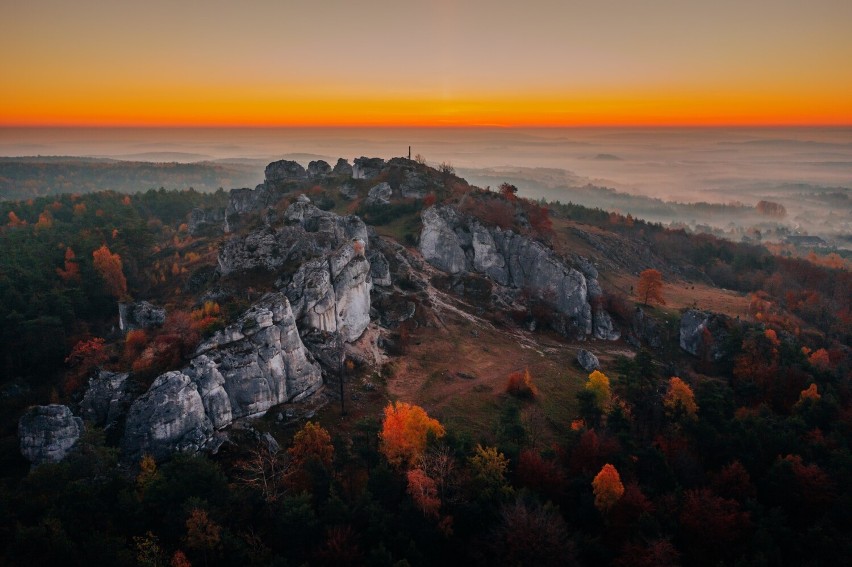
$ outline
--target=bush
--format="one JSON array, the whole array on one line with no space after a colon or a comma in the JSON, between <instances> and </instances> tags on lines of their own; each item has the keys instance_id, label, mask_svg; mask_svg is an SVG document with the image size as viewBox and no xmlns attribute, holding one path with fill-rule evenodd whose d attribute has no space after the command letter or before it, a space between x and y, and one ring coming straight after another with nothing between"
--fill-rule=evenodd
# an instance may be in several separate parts
<instances>
[{"instance_id":1,"label":"bush","mask_svg":"<svg viewBox=\"0 0 852 567\"><path fill-rule=\"evenodd\" d=\"M519 371L514 372L509 375L505 392L519 398L526 398L531 399L536 397L538 393L537 387L534 384L529 370L525 369L523 372Z\"/></svg>"}]
</instances>

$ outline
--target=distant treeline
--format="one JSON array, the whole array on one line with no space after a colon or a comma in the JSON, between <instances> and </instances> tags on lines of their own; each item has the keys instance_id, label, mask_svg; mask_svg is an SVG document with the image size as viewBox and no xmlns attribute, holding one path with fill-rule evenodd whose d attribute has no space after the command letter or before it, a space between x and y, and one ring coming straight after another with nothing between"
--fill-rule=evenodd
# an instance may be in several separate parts
<instances>
[{"instance_id":1,"label":"distant treeline","mask_svg":"<svg viewBox=\"0 0 852 567\"><path fill-rule=\"evenodd\" d=\"M134 162L99 159L64 157L27 157L23 158L0 158L0 200L27 199L41 196L76 193L80 194L106 190L111 190L120 193L133 193L159 187L170 189L187 189L191 187L201 192L211 192L220 188L251 187L262 181L262 171L254 165L206 162L188 163L164 163Z\"/></svg>"}]
</instances>

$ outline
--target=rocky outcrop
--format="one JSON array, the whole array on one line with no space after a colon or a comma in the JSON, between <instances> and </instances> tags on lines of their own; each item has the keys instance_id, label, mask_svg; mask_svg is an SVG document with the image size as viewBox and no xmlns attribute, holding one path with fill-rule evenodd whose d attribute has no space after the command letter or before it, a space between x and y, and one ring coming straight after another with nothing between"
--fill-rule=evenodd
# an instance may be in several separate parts
<instances>
[{"instance_id":1,"label":"rocky outcrop","mask_svg":"<svg viewBox=\"0 0 852 567\"><path fill-rule=\"evenodd\" d=\"M267 185L273 185L289 181L297 181L307 179L307 173L305 168L295 161L287 160L281 160L269 163L265 169L265 178Z\"/></svg>"},{"instance_id":2,"label":"rocky outcrop","mask_svg":"<svg viewBox=\"0 0 852 567\"><path fill-rule=\"evenodd\" d=\"M403 175L403 179L400 183L399 187L400 193L403 198L408 198L421 199L425 197L431 184L431 182L427 175L417 171L411 170L406 170Z\"/></svg>"},{"instance_id":3,"label":"rocky outcrop","mask_svg":"<svg viewBox=\"0 0 852 567\"><path fill-rule=\"evenodd\" d=\"M423 227L420 238L420 251L428 262L443 271L453 274L472 271L482 273L500 285L529 290L539 300L553 307L557 315L554 326L563 334L583 337L593 332L592 308L589 303L587 278L579 271L568 266L545 245L509 230L484 226L474 217L461 214L453 208L435 206L422 212ZM606 331L606 319L600 315L600 333L611 339L615 334Z\"/></svg>"},{"instance_id":4,"label":"rocky outcrop","mask_svg":"<svg viewBox=\"0 0 852 567\"><path fill-rule=\"evenodd\" d=\"M225 211L221 209L210 209L194 208L190 213L187 220L188 230L191 235L198 235L206 230L213 229L221 231L223 222L225 219Z\"/></svg>"},{"instance_id":5,"label":"rocky outcrop","mask_svg":"<svg viewBox=\"0 0 852 567\"><path fill-rule=\"evenodd\" d=\"M333 175L350 176L350 178L353 174L353 169L346 159L342 158L339 158L332 171Z\"/></svg>"},{"instance_id":6,"label":"rocky outcrop","mask_svg":"<svg viewBox=\"0 0 852 567\"><path fill-rule=\"evenodd\" d=\"M84 430L82 420L78 417L74 417L69 407L63 405L53 404L45 406L32 406L19 418L18 431L21 454L34 465L45 463L55 463L63 460L76 444Z\"/></svg>"},{"instance_id":7,"label":"rocky outcrop","mask_svg":"<svg viewBox=\"0 0 852 567\"><path fill-rule=\"evenodd\" d=\"M370 274L374 285L384 287L388 287L392 285L392 277L390 271L390 266L388 261L384 254L379 251L375 248L371 248L368 256L368 260L370 264Z\"/></svg>"},{"instance_id":8,"label":"rocky outcrop","mask_svg":"<svg viewBox=\"0 0 852 567\"><path fill-rule=\"evenodd\" d=\"M296 265L318 256L331 253L345 243L351 244L355 240L367 241L367 228L361 219L354 215L342 217L330 212L320 210L309 202L299 200L289 207L284 215L288 225L278 228L268 226L245 235L231 238L220 249L218 257L218 273L223 276L260 268L269 271L273 271L285 265Z\"/></svg>"},{"instance_id":9,"label":"rocky outcrop","mask_svg":"<svg viewBox=\"0 0 852 567\"><path fill-rule=\"evenodd\" d=\"M128 380L129 374L100 371L94 376L90 378L88 387L80 406L80 413L84 420L108 431L119 425L127 413L136 393Z\"/></svg>"},{"instance_id":10,"label":"rocky outcrop","mask_svg":"<svg viewBox=\"0 0 852 567\"><path fill-rule=\"evenodd\" d=\"M309 163L307 170L307 177L311 179L318 179L332 174L332 167L325 160L316 160Z\"/></svg>"},{"instance_id":11,"label":"rocky outcrop","mask_svg":"<svg viewBox=\"0 0 852 567\"><path fill-rule=\"evenodd\" d=\"M389 205L392 194L392 188L387 182L383 182L374 186L369 190L368 195L365 201L365 206Z\"/></svg>"},{"instance_id":12,"label":"rocky outcrop","mask_svg":"<svg viewBox=\"0 0 852 567\"><path fill-rule=\"evenodd\" d=\"M380 158L368 158L364 156L354 159L354 164L352 170L352 177L355 179L372 179L378 176L381 172L385 165L385 161Z\"/></svg>"},{"instance_id":13,"label":"rocky outcrop","mask_svg":"<svg viewBox=\"0 0 852 567\"><path fill-rule=\"evenodd\" d=\"M593 334L595 338L614 341L619 339L621 335L620 331L616 329L610 315L603 308L595 308L593 314ZM589 295L590 299L594 298L590 290ZM597 280L587 280L587 282L593 282L597 283Z\"/></svg>"},{"instance_id":14,"label":"rocky outcrop","mask_svg":"<svg viewBox=\"0 0 852 567\"><path fill-rule=\"evenodd\" d=\"M364 254L365 245L360 239L343 245L330 255L307 262L300 267L287 287L287 296L291 300L294 312L301 328L329 333L340 333L345 341L350 342L360 337L370 320L370 292L372 288L371 267Z\"/></svg>"},{"instance_id":15,"label":"rocky outcrop","mask_svg":"<svg viewBox=\"0 0 852 567\"><path fill-rule=\"evenodd\" d=\"M134 303L118 303L119 315L119 326L121 330L125 332L136 329L146 329L163 325L166 317L166 312L164 308L158 307L146 301Z\"/></svg>"},{"instance_id":16,"label":"rocky outcrop","mask_svg":"<svg viewBox=\"0 0 852 567\"><path fill-rule=\"evenodd\" d=\"M645 345L655 349L662 347L662 337L660 333L660 324L653 318L647 315L641 307L637 307L633 314L630 327L626 338L629 343L638 348Z\"/></svg>"},{"instance_id":17,"label":"rocky outcrop","mask_svg":"<svg viewBox=\"0 0 852 567\"><path fill-rule=\"evenodd\" d=\"M729 318L720 314L690 309L682 314L680 323L679 338L679 344L682 349L694 356L707 357L715 361L722 359L725 354L724 348L726 340L730 333L730 328L733 323Z\"/></svg>"},{"instance_id":18,"label":"rocky outcrop","mask_svg":"<svg viewBox=\"0 0 852 567\"><path fill-rule=\"evenodd\" d=\"M164 373L156 379L147 392L135 401L130 409L126 423L122 449L124 456L133 463L138 462L143 455L148 454L159 460L165 459L175 452L183 452L194 453L202 449L213 433L213 426L205 411L201 396L196 385L189 376L179 371Z\"/></svg>"},{"instance_id":19,"label":"rocky outcrop","mask_svg":"<svg viewBox=\"0 0 852 567\"><path fill-rule=\"evenodd\" d=\"M146 393L135 401L129 411L122 445L125 456L133 461L146 452L161 460L176 451L195 452L203 448L211 438L215 429L221 429L241 417L261 415L274 405L304 399L322 386L321 370L301 341L293 312L287 299L281 292L266 296L240 317L236 323L220 331L200 345L187 368L160 376Z\"/></svg>"},{"instance_id":20,"label":"rocky outcrop","mask_svg":"<svg viewBox=\"0 0 852 567\"><path fill-rule=\"evenodd\" d=\"M577 360L580 365L585 371L590 372L600 369L600 365L599 360L596 355L585 349L580 349L577 354Z\"/></svg>"}]
</instances>

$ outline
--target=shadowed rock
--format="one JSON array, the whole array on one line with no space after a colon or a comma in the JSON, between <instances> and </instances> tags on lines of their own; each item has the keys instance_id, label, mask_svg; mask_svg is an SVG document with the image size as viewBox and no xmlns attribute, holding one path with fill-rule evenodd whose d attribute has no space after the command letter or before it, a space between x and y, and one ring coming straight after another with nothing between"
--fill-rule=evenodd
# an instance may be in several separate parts
<instances>
[{"instance_id":1,"label":"shadowed rock","mask_svg":"<svg viewBox=\"0 0 852 567\"><path fill-rule=\"evenodd\" d=\"M32 406L19 418L18 431L21 454L34 465L45 463L55 463L64 459L77 442L83 432L83 423L81 418L75 417L67 406L55 404L44 406Z\"/></svg>"}]
</instances>

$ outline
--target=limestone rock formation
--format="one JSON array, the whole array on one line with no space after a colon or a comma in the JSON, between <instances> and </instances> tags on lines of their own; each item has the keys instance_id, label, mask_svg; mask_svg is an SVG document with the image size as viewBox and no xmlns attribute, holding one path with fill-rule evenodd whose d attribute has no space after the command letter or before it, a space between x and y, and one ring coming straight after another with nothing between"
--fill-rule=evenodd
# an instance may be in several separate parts
<instances>
[{"instance_id":1,"label":"limestone rock formation","mask_svg":"<svg viewBox=\"0 0 852 567\"><path fill-rule=\"evenodd\" d=\"M288 208L284 215L285 219L289 224L280 228L264 227L246 235L232 238L221 247L218 257L218 271L222 276L259 268L272 271L286 264L297 264L320 255L331 253L343 244L358 240L367 241L367 228L361 219L354 215L342 217L330 212L321 210L309 202L297 201Z\"/></svg>"},{"instance_id":2,"label":"limestone rock formation","mask_svg":"<svg viewBox=\"0 0 852 567\"><path fill-rule=\"evenodd\" d=\"M215 429L221 429L241 417L261 415L274 405L303 399L322 387L321 369L302 343L289 302L283 293L268 294L240 317L238 321L215 334L197 348L195 355L187 368L160 376L146 393L132 404L127 418L123 448L125 456L134 460L146 452L161 460L176 451L198 452L209 441Z\"/></svg>"},{"instance_id":3,"label":"limestone rock formation","mask_svg":"<svg viewBox=\"0 0 852 567\"><path fill-rule=\"evenodd\" d=\"M146 329L163 325L166 317L166 312L164 308L158 307L146 301L142 301L135 303L119 303L118 307L119 311L119 326L121 330L125 332L136 329Z\"/></svg>"},{"instance_id":4,"label":"limestone rock formation","mask_svg":"<svg viewBox=\"0 0 852 567\"><path fill-rule=\"evenodd\" d=\"M382 205L389 205L392 194L392 188L387 182L383 182L376 185L371 188L365 201L365 205L369 206Z\"/></svg>"},{"instance_id":5,"label":"limestone rock formation","mask_svg":"<svg viewBox=\"0 0 852 567\"><path fill-rule=\"evenodd\" d=\"M660 325L656 320L646 314L641 307L637 307L632 317L630 329L628 330L627 339L632 345L638 348L645 344L654 349L662 347L662 338L660 334Z\"/></svg>"},{"instance_id":6,"label":"limestone rock formation","mask_svg":"<svg viewBox=\"0 0 852 567\"><path fill-rule=\"evenodd\" d=\"M272 185L283 182L297 180L302 180L307 178L307 172L301 165L294 161L288 160L280 160L268 164L265 169L265 179L268 185Z\"/></svg>"},{"instance_id":7,"label":"limestone rock formation","mask_svg":"<svg viewBox=\"0 0 852 567\"><path fill-rule=\"evenodd\" d=\"M221 231L223 222L225 219L225 211L221 209L212 209L194 208L190 213L188 217L188 230L191 235L197 235L206 229L213 228Z\"/></svg>"},{"instance_id":8,"label":"limestone rock formation","mask_svg":"<svg viewBox=\"0 0 852 567\"><path fill-rule=\"evenodd\" d=\"M34 465L45 463L55 463L61 461L75 445L83 432L83 423L81 419L73 415L69 407L63 405L53 404L45 406L32 406L20 417L18 425L18 431L21 454Z\"/></svg>"},{"instance_id":9,"label":"limestone rock formation","mask_svg":"<svg viewBox=\"0 0 852 567\"><path fill-rule=\"evenodd\" d=\"M206 414L203 403L196 384L185 374L179 371L172 371L158 377L146 393L136 400L131 407L127 418L122 448L125 457L136 463L144 454L149 454L158 460L163 460L175 452L185 452L194 453L201 449L213 433L213 426Z\"/></svg>"},{"instance_id":10,"label":"limestone rock formation","mask_svg":"<svg viewBox=\"0 0 852 567\"><path fill-rule=\"evenodd\" d=\"M509 230L484 226L476 218L461 214L452 207L434 206L422 212L423 227L420 239L420 251L428 262L439 269L452 274L473 271L482 273L500 285L529 290L540 300L552 306L559 316L556 327L563 334L583 337L593 332L593 320L591 306L588 301L588 279L579 271L568 266L545 245ZM606 321L600 317L601 333L611 339L614 333L604 332Z\"/></svg>"},{"instance_id":11,"label":"limestone rock formation","mask_svg":"<svg viewBox=\"0 0 852 567\"><path fill-rule=\"evenodd\" d=\"M350 200L355 200L358 196L358 188L353 182L348 181L341 184L339 188L339 192L345 199Z\"/></svg>"},{"instance_id":12,"label":"limestone rock formation","mask_svg":"<svg viewBox=\"0 0 852 567\"><path fill-rule=\"evenodd\" d=\"M287 296L291 300L296 317L303 329L310 329L330 333L340 332L345 341L350 342L360 337L370 320L370 292L372 288L371 267L364 254L365 245L360 239L343 245L330 255L312 260L302 265L293 277L287 288Z\"/></svg>"},{"instance_id":13,"label":"limestone rock formation","mask_svg":"<svg viewBox=\"0 0 852 567\"><path fill-rule=\"evenodd\" d=\"M595 338L606 340L618 340L622 334L616 329L611 317L603 308L595 308L593 314L593 334ZM597 282L597 280L587 280L587 282ZM590 298L594 298L590 292L589 294Z\"/></svg>"},{"instance_id":14,"label":"limestone rock formation","mask_svg":"<svg viewBox=\"0 0 852 567\"><path fill-rule=\"evenodd\" d=\"M580 365L585 371L590 372L600 369L600 364L596 355L585 349L580 349L577 354L577 360Z\"/></svg>"},{"instance_id":15,"label":"limestone rock formation","mask_svg":"<svg viewBox=\"0 0 852 567\"><path fill-rule=\"evenodd\" d=\"M315 179L327 176L332 173L332 167L325 160L316 160L309 163L307 170L307 176L311 179Z\"/></svg>"},{"instance_id":16,"label":"limestone rock formation","mask_svg":"<svg viewBox=\"0 0 852 567\"><path fill-rule=\"evenodd\" d=\"M355 159L352 172L352 177L355 179L371 179L377 177L381 172L385 165L385 161L380 158L368 158L363 156Z\"/></svg>"},{"instance_id":17,"label":"limestone rock formation","mask_svg":"<svg viewBox=\"0 0 852 567\"><path fill-rule=\"evenodd\" d=\"M105 371L100 371L94 376L90 378L88 387L79 408L83 419L106 430L110 430L120 423L127 413L132 402L135 393L128 380L129 373L117 373Z\"/></svg>"},{"instance_id":18,"label":"limestone rock formation","mask_svg":"<svg viewBox=\"0 0 852 567\"><path fill-rule=\"evenodd\" d=\"M724 344L729 335L732 322L729 318L720 314L690 309L682 314L679 333L679 344L682 349L694 356L708 356L716 362L724 356Z\"/></svg>"},{"instance_id":19,"label":"limestone rock formation","mask_svg":"<svg viewBox=\"0 0 852 567\"><path fill-rule=\"evenodd\" d=\"M335 175L353 176L353 169L346 159L342 158L339 158L333 169L332 173Z\"/></svg>"}]
</instances>

